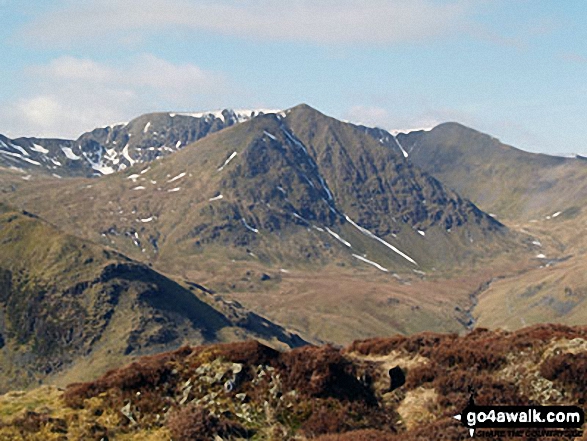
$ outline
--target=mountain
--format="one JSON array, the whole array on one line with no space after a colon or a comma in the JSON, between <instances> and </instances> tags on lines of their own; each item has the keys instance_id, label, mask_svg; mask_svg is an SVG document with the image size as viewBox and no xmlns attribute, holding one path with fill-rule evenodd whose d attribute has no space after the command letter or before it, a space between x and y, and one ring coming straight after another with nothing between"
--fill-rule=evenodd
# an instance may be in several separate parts
<instances>
[{"instance_id":1,"label":"mountain","mask_svg":"<svg viewBox=\"0 0 587 441\"><path fill-rule=\"evenodd\" d=\"M74 378L87 378L109 367L117 366L137 355L153 353L176 348L187 342L196 343L227 341L249 337L261 338L274 345L296 346L305 343L300 338L233 303L224 302L204 287L194 283L181 285L148 267L115 251L64 233L30 213L18 211L5 205L0 206L0 389L22 387L42 381L63 381Z\"/></svg>"},{"instance_id":2,"label":"mountain","mask_svg":"<svg viewBox=\"0 0 587 441\"><path fill-rule=\"evenodd\" d=\"M71 384L64 391L48 387L0 396L0 436L4 439L53 439L59 436L80 439L208 440L217 439L356 441L466 440L471 438L468 428L454 418L463 411L472 398L477 406L582 406L587 398L586 384L576 379L584 378L587 367L587 328L541 325L513 333L480 329L463 336L428 333L357 341L342 350L331 346L307 347L281 353L256 342L180 348L176 351L138 359L135 363L107 373L95 381ZM534 430L521 431L529 435L514 439L536 439ZM476 428L475 436L489 431ZM580 439L568 434L564 439ZM551 439L562 439L559 432Z\"/></svg>"},{"instance_id":3,"label":"mountain","mask_svg":"<svg viewBox=\"0 0 587 441\"><path fill-rule=\"evenodd\" d=\"M492 137L456 123L444 123L429 131L420 131L397 135L408 154L411 161L465 197L475 202L479 207L503 220L534 220L569 210L569 213L582 210L587 200L587 161L580 158L567 158L526 152L504 144Z\"/></svg>"},{"instance_id":4,"label":"mountain","mask_svg":"<svg viewBox=\"0 0 587 441\"><path fill-rule=\"evenodd\" d=\"M399 268L422 269L465 262L480 247L484 252L507 237L507 228L410 163L389 145L375 140L360 128L325 116L304 104L284 113L263 115L211 135L165 159L135 166L94 182L69 181L22 184L15 194L17 200L28 199L47 219L57 219L94 240L120 242L121 237L127 245L117 244L120 249L155 255L165 251L169 236L173 236L173 245L193 253L207 247L219 246L251 250L266 262L315 259L324 260L344 249L365 259L381 257L386 265ZM135 234L138 226L144 232L139 241ZM178 216L185 220L180 225L176 221ZM288 238L296 236L294 243L288 243Z\"/></svg>"},{"instance_id":5,"label":"mountain","mask_svg":"<svg viewBox=\"0 0 587 441\"><path fill-rule=\"evenodd\" d=\"M587 201L587 162L580 157L566 158L526 152L504 144L492 137L455 123L444 123L429 131L421 131L398 135L398 139L408 153L410 160L509 225L526 235L534 249L535 262L527 268L509 276L490 277L480 288L472 319L476 325L517 329L529 324L545 322L584 323L586 316L587 280L584 269L587 265L587 244L583 232L587 223L587 213L584 208Z\"/></svg>"},{"instance_id":6,"label":"mountain","mask_svg":"<svg viewBox=\"0 0 587 441\"><path fill-rule=\"evenodd\" d=\"M15 168L29 174L49 174L56 177L84 176L88 177L107 175L131 166L136 163L145 163L172 153L209 134L250 119L265 112L279 112L267 110L236 110L226 109L218 112L186 113L155 113L143 115L127 123L117 124L95 129L82 135L76 140L31 138L20 138L12 140L0 135L0 166Z\"/></svg>"},{"instance_id":7,"label":"mountain","mask_svg":"<svg viewBox=\"0 0 587 441\"><path fill-rule=\"evenodd\" d=\"M35 176L26 181L14 170L0 174L0 189L3 199L21 208L31 210L72 233L113 248L164 273L184 280L197 281L226 297L242 303L314 341L337 341L342 343L388 331L415 332L425 329L457 331L468 324L469 293L481 283L480 275L470 275L462 285L448 290L434 283L421 289L411 285L448 273L457 274L475 269L487 276L487 263L497 258L506 268L533 255L518 235L408 161L390 134L377 138L366 128L334 120L303 104L282 113L262 115L210 134L166 157L95 179L77 178L63 179ZM332 294L339 293L339 301Z\"/></svg>"}]
</instances>

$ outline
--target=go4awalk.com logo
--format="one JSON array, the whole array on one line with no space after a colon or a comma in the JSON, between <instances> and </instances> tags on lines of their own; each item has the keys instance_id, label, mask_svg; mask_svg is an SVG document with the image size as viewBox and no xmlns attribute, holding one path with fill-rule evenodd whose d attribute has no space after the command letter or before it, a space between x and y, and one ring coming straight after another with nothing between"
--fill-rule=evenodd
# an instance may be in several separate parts
<instances>
[{"instance_id":1,"label":"go4awalk.com logo","mask_svg":"<svg viewBox=\"0 0 587 441\"><path fill-rule=\"evenodd\" d=\"M478 432L476 436L499 436L503 437L512 436L540 437L545 436L557 437L562 435L571 437L582 436L581 428L584 423L584 411L576 406L477 406L471 398L466 408L460 414L453 416L469 429L472 438L476 430L483 429Z\"/></svg>"}]
</instances>

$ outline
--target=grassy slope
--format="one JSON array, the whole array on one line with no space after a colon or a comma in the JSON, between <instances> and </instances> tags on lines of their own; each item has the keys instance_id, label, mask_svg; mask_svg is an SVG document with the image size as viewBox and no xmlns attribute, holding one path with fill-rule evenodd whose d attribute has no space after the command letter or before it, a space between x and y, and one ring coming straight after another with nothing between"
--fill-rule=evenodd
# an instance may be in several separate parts
<instances>
[{"instance_id":1,"label":"grassy slope","mask_svg":"<svg viewBox=\"0 0 587 441\"><path fill-rule=\"evenodd\" d=\"M543 322L559 322L571 324L581 324L587 321L587 245L584 233L587 223L587 215L573 211L566 211L554 218L525 223L518 226L521 230L527 232L540 239L540 245L535 245L535 256L546 256L542 258L535 257L532 268L514 277L497 280L482 294L474 313L480 326L503 327L509 329L517 329L528 324Z\"/></svg>"},{"instance_id":2,"label":"grassy slope","mask_svg":"<svg viewBox=\"0 0 587 441\"><path fill-rule=\"evenodd\" d=\"M234 340L255 336L277 345L295 345L303 342L281 328L240 308L209 297L201 300L192 291L145 266L101 246L64 233L32 215L16 211L0 204L0 333L2 340L0 351L1 389L26 386L32 382L52 380L60 383L77 378L88 378L107 368L119 365L130 357L175 348L188 341L193 343Z\"/></svg>"},{"instance_id":3,"label":"grassy slope","mask_svg":"<svg viewBox=\"0 0 587 441\"><path fill-rule=\"evenodd\" d=\"M587 244L584 237L587 219L584 207L587 200L587 160L562 158L524 152L501 143L494 138L456 124L441 124L431 131L399 136L400 140L409 151L413 161L476 203L486 211L493 213L511 228L524 234L530 242L540 242L531 245L534 249L534 262L524 271L513 276L496 279L480 295L474 314L479 326L501 327L517 329L527 324L543 322L584 323L587 319L587 280L584 275L587 264ZM547 258L535 258L541 254Z\"/></svg>"},{"instance_id":4,"label":"grassy slope","mask_svg":"<svg viewBox=\"0 0 587 441\"><path fill-rule=\"evenodd\" d=\"M428 132L417 132L398 136L404 147L410 151L410 157L412 161L464 196L475 202L480 208L506 221L538 219L556 212L572 208L581 209L587 200L587 160L564 158L526 152L504 144L492 137L455 123L445 123Z\"/></svg>"}]
</instances>

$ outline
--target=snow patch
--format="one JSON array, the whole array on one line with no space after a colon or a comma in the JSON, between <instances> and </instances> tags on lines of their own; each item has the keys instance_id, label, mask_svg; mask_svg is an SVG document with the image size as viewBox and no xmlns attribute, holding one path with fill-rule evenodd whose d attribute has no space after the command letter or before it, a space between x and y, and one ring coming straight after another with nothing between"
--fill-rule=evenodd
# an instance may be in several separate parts
<instances>
[{"instance_id":1,"label":"snow patch","mask_svg":"<svg viewBox=\"0 0 587 441\"><path fill-rule=\"evenodd\" d=\"M536 257L537 258L541 259L545 259L547 257L544 254L540 253L541 254L537 254Z\"/></svg>"},{"instance_id":2,"label":"snow patch","mask_svg":"<svg viewBox=\"0 0 587 441\"><path fill-rule=\"evenodd\" d=\"M170 183L182 178L186 175L186 172L183 172L169 180L168 179L168 183Z\"/></svg>"},{"instance_id":3,"label":"snow patch","mask_svg":"<svg viewBox=\"0 0 587 441\"><path fill-rule=\"evenodd\" d=\"M138 219L141 221L139 222L146 223L151 222L154 218L154 216L151 216L151 217L143 219Z\"/></svg>"},{"instance_id":4,"label":"snow patch","mask_svg":"<svg viewBox=\"0 0 587 441\"><path fill-rule=\"evenodd\" d=\"M223 170L231 161L235 157L237 156L237 152L235 151L227 158L223 165L219 168L218 169L219 172Z\"/></svg>"},{"instance_id":5,"label":"snow patch","mask_svg":"<svg viewBox=\"0 0 587 441\"><path fill-rule=\"evenodd\" d=\"M98 171L104 175L106 175L114 173L115 171L112 167L103 165L104 164L91 163L92 168L97 171Z\"/></svg>"},{"instance_id":6,"label":"snow patch","mask_svg":"<svg viewBox=\"0 0 587 441\"><path fill-rule=\"evenodd\" d=\"M177 141L177 144L176 142L175 146L177 150L182 144L182 141Z\"/></svg>"},{"instance_id":7,"label":"snow patch","mask_svg":"<svg viewBox=\"0 0 587 441\"><path fill-rule=\"evenodd\" d=\"M417 231L421 236L425 236L425 232L421 230L417 230Z\"/></svg>"},{"instance_id":8,"label":"snow patch","mask_svg":"<svg viewBox=\"0 0 587 441\"><path fill-rule=\"evenodd\" d=\"M221 193L220 195L210 198L209 201L215 201L223 199L223 195Z\"/></svg>"},{"instance_id":9,"label":"snow patch","mask_svg":"<svg viewBox=\"0 0 587 441\"><path fill-rule=\"evenodd\" d=\"M277 140L277 138L273 135L269 133L266 131L263 132L263 133L273 140Z\"/></svg>"},{"instance_id":10,"label":"snow patch","mask_svg":"<svg viewBox=\"0 0 587 441\"><path fill-rule=\"evenodd\" d=\"M352 246L349 242L345 240L339 235L327 227L325 227L326 231L336 239L340 242L344 244L346 246L350 248L352 248Z\"/></svg>"},{"instance_id":11,"label":"snow patch","mask_svg":"<svg viewBox=\"0 0 587 441\"><path fill-rule=\"evenodd\" d=\"M62 151L68 159L73 160L78 160L82 157L75 155L70 147L60 146L60 147Z\"/></svg>"},{"instance_id":12,"label":"snow patch","mask_svg":"<svg viewBox=\"0 0 587 441\"><path fill-rule=\"evenodd\" d=\"M23 157L22 159L25 161L38 166L42 166L41 165L40 163L29 158Z\"/></svg>"},{"instance_id":13,"label":"snow patch","mask_svg":"<svg viewBox=\"0 0 587 441\"><path fill-rule=\"evenodd\" d=\"M21 146L10 143L10 146L15 149L19 151L24 155L26 156L30 156L28 152L22 147Z\"/></svg>"},{"instance_id":14,"label":"snow patch","mask_svg":"<svg viewBox=\"0 0 587 441\"><path fill-rule=\"evenodd\" d=\"M145 126L143 130L143 133L147 133L147 131L148 131L151 124L150 120Z\"/></svg>"},{"instance_id":15,"label":"snow patch","mask_svg":"<svg viewBox=\"0 0 587 441\"><path fill-rule=\"evenodd\" d=\"M401 151L402 153L405 158L408 158L408 154L406 150L404 150L404 149L399 142L395 136L393 136L393 138L395 142Z\"/></svg>"},{"instance_id":16,"label":"snow patch","mask_svg":"<svg viewBox=\"0 0 587 441\"><path fill-rule=\"evenodd\" d=\"M166 191L170 192L175 192L180 191L181 188L179 187L175 187L177 188L173 188Z\"/></svg>"},{"instance_id":17,"label":"snow patch","mask_svg":"<svg viewBox=\"0 0 587 441\"><path fill-rule=\"evenodd\" d=\"M146 188L143 186L139 186L132 188L132 190L143 190Z\"/></svg>"},{"instance_id":18,"label":"snow patch","mask_svg":"<svg viewBox=\"0 0 587 441\"><path fill-rule=\"evenodd\" d=\"M352 254L352 256L364 262L374 266L380 270L384 272L388 272L390 271L379 264L364 257L356 254Z\"/></svg>"},{"instance_id":19,"label":"snow patch","mask_svg":"<svg viewBox=\"0 0 587 441\"><path fill-rule=\"evenodd\" d=\"M552 215L551 217L554 218L558 217L561 213L562 214L563 213L559 211L553 214Z\"/></svg>"},{"instance_id":20,"label":"snow patch","mask_svg":"<svg viewBox=\"0 0 587 441\"><path fill-rule=\"evenodd\" d=\"M353 221L346 214L345 216L346 220L366 235L378 241L387 247L407 260L415 265L418 265L416 261L409 256L398 249L384 240L380 238L368 230L360 226Z\"/></svg>"},{"instance_id":21,"label":"snow patch","mask_svg":"<svg viewBox=\"0 0 587 441\"><path fill-rule=\"evenodd\" d=\"M33 145L31 148L31 150L41 153L45 154L49 153L49 150L37 144L33 143Z\"/></svg>"},{"instance_id":22,"label":"snow patch","mask_svg":"<svg viewBox=\"0 0 587 441\"><path fill-rule=\"evenodd\" d=\"M129 144L127 143L123 149L122 153L125 158L127 159L130 164L130 166L133 166L136 161L132 159L130 155L128 150Z\"/></svg>"},{"instance_id":23,"label":"snow patch","mask_svg":"<svg viewBox=\"0 0 587 441\"><path fill-rule=\"evenodd\" d=\"M258 233L259 231L258 229L254 228L248 224L244 218L241 218L241 220L244 226L251 231L255 233Z\"/></svg>"}]
</instances>

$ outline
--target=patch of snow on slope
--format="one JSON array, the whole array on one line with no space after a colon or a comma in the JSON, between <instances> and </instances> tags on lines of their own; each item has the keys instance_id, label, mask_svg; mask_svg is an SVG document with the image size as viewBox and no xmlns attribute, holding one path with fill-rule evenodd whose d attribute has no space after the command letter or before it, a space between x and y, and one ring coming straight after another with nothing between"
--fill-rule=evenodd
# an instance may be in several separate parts
<instances>
[{"instance_id":1,"label":"patch of snow on slope","mask_svg":"<svg viewBox=\"0 0 587 441\"><path fill-rule=\"evenodd\" d=\"M82 157L75 155L70 147L60 146L60 147L62 151L68 159L73 160L78 160Z\"/></svg>"},{"instance_id":2,"label":"patch of snow on slope","mask_svg":"<svg viewBox=\"0 0 587 441\"><path fill-rule=\"evenodd\" d=\"M380 270L385 272L389 272L389 270L387 269L375 262L365 258L365 257L356 254L352 254L352 256L364 262L374 266Z\"/></svg>"},{"instance_id":3,"label":"patch of snow on slope","mask_svg":"<svg viewBox=\"0 0 587 441\"><path fill-rule=\"evenodd\" d=\"M179 187L177 187L172 189L166 190L169 192L175 192L180 191L181 188Z\"/></svg>"},{"instance_id":4,"label":"patch of snow on slope","mask_svg":"<svg viewBox=\"0 0 587 441\"><path fill-rule=\"evenodd\" d=\"M151 124L150 120L145 126L143 130L143 133L147 133L147 131L148 131Z\"/></svg>"},{"instance_id":5,"label":"patch of snow on slope","mask_svg":"<svg viewBox=\"0 0 587 441\"><path fill-rule=\"evenodd\" d=\"M114 173L114 169L111 167L104 165L102 161L102 152L100 151L98 160L99 161L95 162L85 153L83 153L83 155L90 164L92 168L93 169L103 174L104 175L106 175Z\"/></svg>"},{"instance_id":6,"label":"patch of snow on slope","mask_svg":"<svg viewBox=\"0 0 587 441\"><path fill-rule=\"evenodd\" d=\"M376 240L384 245L407 260L415 265L418 265L416 261L409 256L398 249L384 240L380 238L368 230L360 226L353 221L346 214L345 216L346 220L350 223L360 231L366 235Z\"/></svg>"},{"instance_id":7,"label":"patch of snow on slope","mask_svg":"<svg viewBox=\"0 0 587 441\"><path fill-rule=\"evenodd\" d=\"M41 153L45 154L49 153L49 150L37 144L33 143L33 145L31 148L31 150Z\"/></svg>"},{"instance_id":8,"label":"patch of snow on slope","mask_svg":"<svg viewBox=\"0 0 587 441\"><path fill-rule=\"evenodd\" d=\"M30 156L29 154L23 147L10 143L10 146L15 149L19 151L24 155L26 156Z\"/></svg>"},{"instance_id":9,"label":"patch of snow on slope","mask_svg":"<svg viewBox=\"0 0 587 441\"><path fill-rule=\"evenodd\" d=\"M186 172L183 172L181 173L168 181L168 183L170 183L182 178L183 177L186 175Z\"/></svg>"},{"instance_id":10,"label":"patch of snow on slope","mask_svg":"<svg viewBox=\"0 0 587 441\"><path fill-rule=\"evenodd\" d=\"M251 231L255 233L258 233L259 231L258 229L254 228L248 224L244 218L241 218L241 220L244 226Z\"/></svg>"},{"instance_id":11,"label":"patch of snow on slope","mask_svg":"<svg viewBox=\"0 0 587 441\"><path fill-rule=\"evenodd\" d=\"M266 131L262 132L267 136L273 140L277 140L275 136L271 134Z\"/></svg>"},{"instance_id":12,"label":"patch of snow on slope","mask_svg":"<svg viewBox=\"0 0 587 441\"><path fill-rule=\"evenodd\" d=\"M352 248L352 246L349 242L345 240L339 235L327 227L325 227L326 231L336 239L340 242L344 244L346 246L350 248Z\"/></svg>"},{"instance_id":13,"label":"patch of snow on slope","mask_svg":"<svg viewBox=\"0 0 587 441\"><path fill-rule=\"evenodd\" d=\"M132 159L130 155L128 150L129 144L127 143L123 149L122 153L125 158L129 161L131 167L132 166L133 166L136 161Z\"/></svg>"},{"instance_id":14,"label":"patch of snow on slope","mask_svg":"<svg viewBox=\"0 0 587 441\"><path fill-rule=\"evenodd\" d=\"M408 154L401 145L395 136L393 136L393 138L395 142L400 149L402 153L405 158L408 158Z\"/></svg>"},{"instance_id":15,"label":"patch of snow on slope","mask_svg":"<svg viewBox=\"0 0 587 441\"><path fill-rule=\"evenodd\" d=\"M218 169L219 172L223 170L231 161L233 158L237 156L237 152L235 151L227 158L223 165L219 168Z\"/></svg>"},{"instance_id":16,"label":"patch of snow on slope","mask_svg":"<svg viewBox=\"0 0 587 441\"><path fill-rule=\"evenodd\" d=\"M209 199L209 201L216 201L222 199L223 199L223 195L221 194L219 195Z\"/></svg>"},{"instance_id":17,"label":"patch of snow on slope","mask_svg":"<svg viewBox=\"0 0 587 441\"><path fill-rule=\"evenodd\" d=\"M42 166L41 165L40 163L29 158L23 157L22 159L25 161L38 166Z\"/></svg>"}]
</instances>

